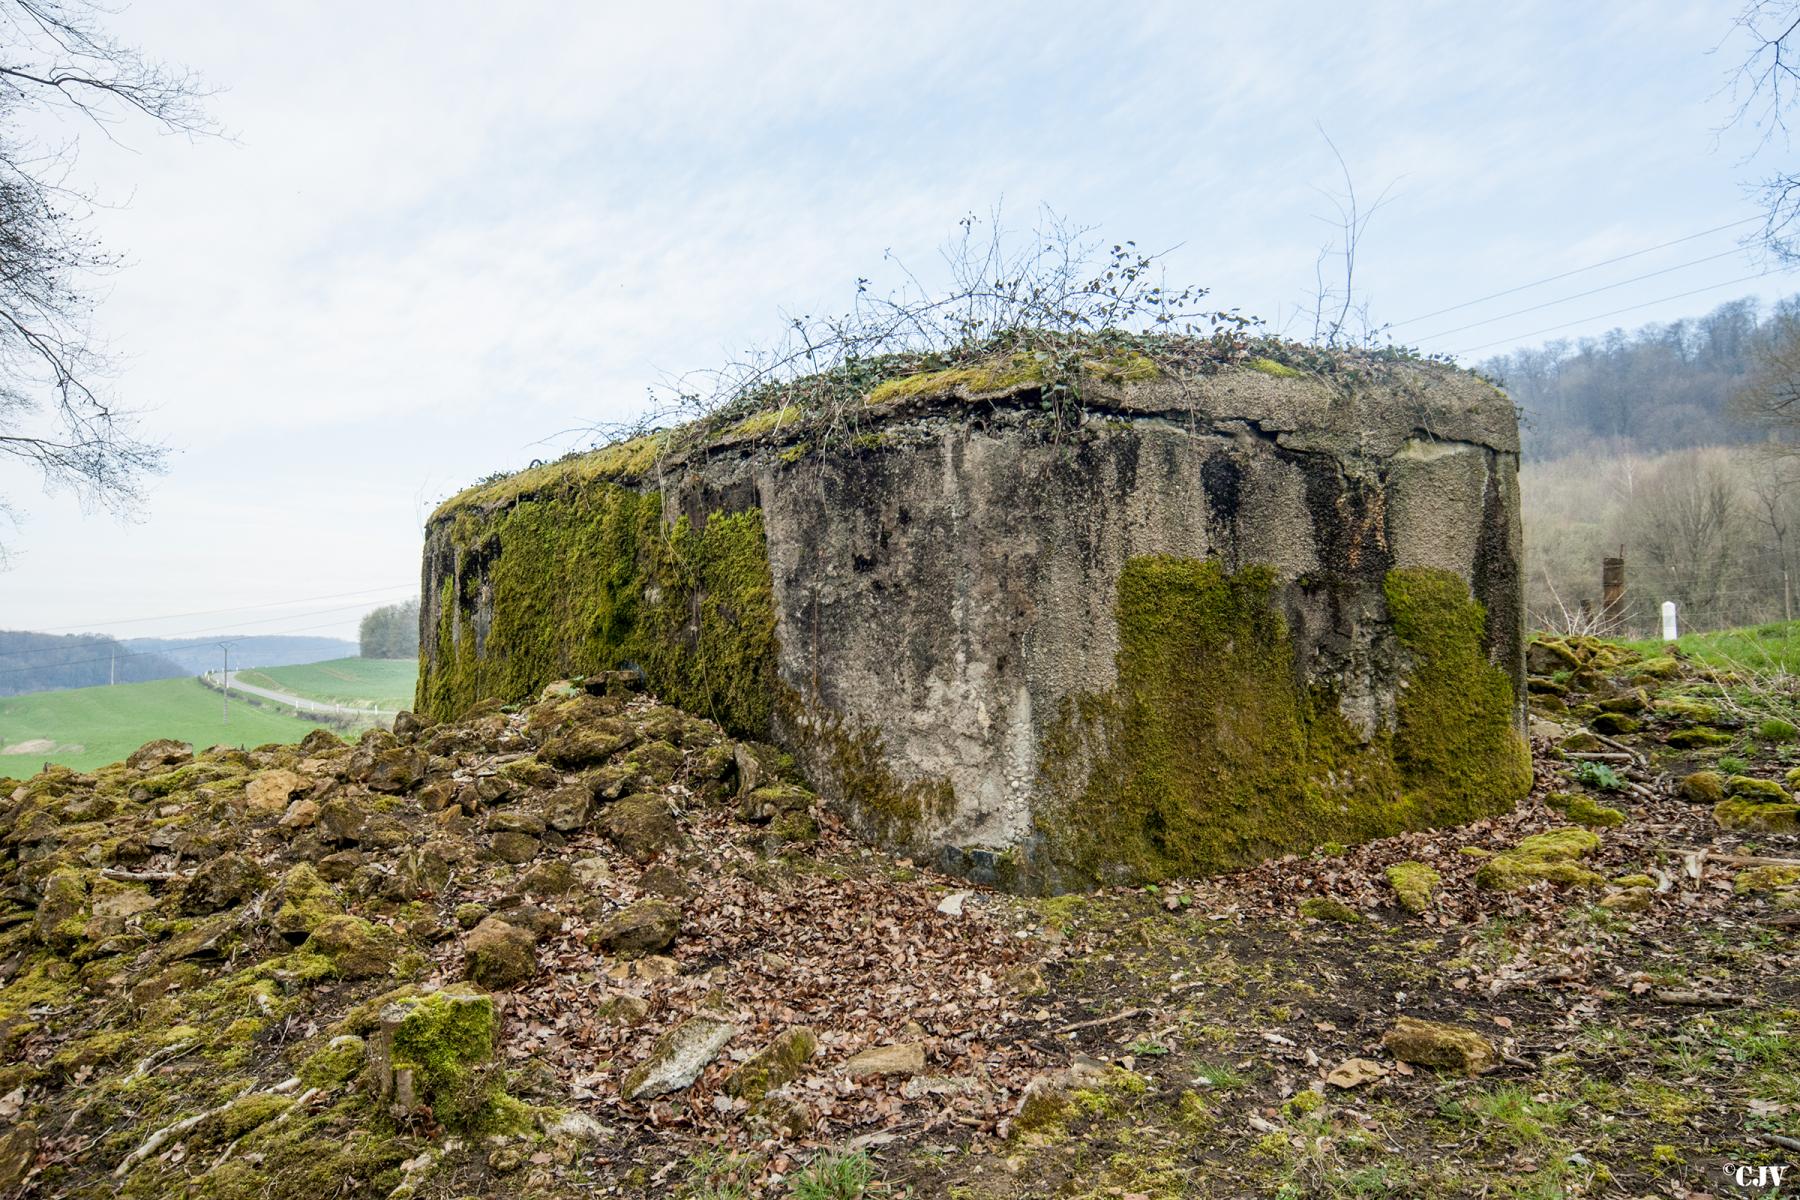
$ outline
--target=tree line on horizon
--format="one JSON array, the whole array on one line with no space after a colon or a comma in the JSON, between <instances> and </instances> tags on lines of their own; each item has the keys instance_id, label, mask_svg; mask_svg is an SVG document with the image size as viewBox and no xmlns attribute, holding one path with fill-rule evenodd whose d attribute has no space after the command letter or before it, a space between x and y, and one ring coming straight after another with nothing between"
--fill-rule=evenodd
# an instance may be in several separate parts
<instances>
[{"instance_id":1,"label":"tree line on horizon","mask_svg":"<svg viewBox=\"0 0 1800 1200\"><path fill-rule=\"evenodd\" d=\"M362 618L359 629L360 657L376 659L408 659L417 657L419 650L419 603L415 598L404 602L373 609Z\"/></svg>"}]
</instances>

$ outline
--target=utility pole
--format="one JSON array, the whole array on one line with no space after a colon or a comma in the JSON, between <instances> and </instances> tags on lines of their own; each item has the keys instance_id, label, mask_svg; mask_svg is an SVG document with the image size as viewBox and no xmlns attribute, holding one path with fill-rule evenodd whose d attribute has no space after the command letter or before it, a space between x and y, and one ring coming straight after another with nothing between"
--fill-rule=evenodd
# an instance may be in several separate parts
<instances>
[{"instance_id":1,"label":"utility pole","mask_svg":"<svg viewBox=\"0 0 1800 1200\"><path fill-rule=\"evenodd\" d=\"M109 686L116 686L116 670L117 650L115 645L111 652L111 664L109 670Z\"/></svg>"},{"instance_id":2,"label":"utility pole","mask_svg":"<svg viewBox=\"0 0 1800 1200\"><path fill-rule=\"evenodd\" d=\"M229 643L222 642L218 644L223 653L222 674L221 679L223 695L223 707L222 724L228 724L229 720Z\"/></svg>"}]
</instances>

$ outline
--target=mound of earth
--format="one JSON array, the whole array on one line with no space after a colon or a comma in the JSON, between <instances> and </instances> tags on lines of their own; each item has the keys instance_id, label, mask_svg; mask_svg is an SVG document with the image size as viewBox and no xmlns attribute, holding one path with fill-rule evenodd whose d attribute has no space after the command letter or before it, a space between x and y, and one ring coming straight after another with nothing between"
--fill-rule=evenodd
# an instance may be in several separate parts
<instances>
[{"instance_id":1,"label":"mound of earth","mask_svg":"<svg viewBox=\"0 0 1800 1200\"><path fill-rule=\"evenodd\" d=\"M425 728L409 715L351 745L320 732L298 745L204 751L161 741L90 775L59 769L0 785L0 1190L22 1196L417 1196L929 1197L1732 1196L1734 1168L1792 1161L1800 1132L1800 982L1792 968L1800 909L1800 836L1780 827L1800 775L1790 687L1578 639L1532 646L1536 787L1515 812L1462 827L1295 855L1229 877L1033 900L970 889L856 844L778 754L606 679L552 685L536 702Z\"/></svg>"}]
</instances>

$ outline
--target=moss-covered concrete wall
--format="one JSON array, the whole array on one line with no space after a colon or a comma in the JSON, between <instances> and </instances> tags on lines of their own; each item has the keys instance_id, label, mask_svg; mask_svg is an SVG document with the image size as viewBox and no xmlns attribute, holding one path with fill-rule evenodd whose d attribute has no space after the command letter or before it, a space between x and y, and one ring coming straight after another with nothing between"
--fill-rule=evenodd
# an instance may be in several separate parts
<instances>
[{"instance_id":1,"label":"moss-covered concrete wall","mask_svg":"<svg viewBox=\"0 0 1800 1200\"><path fill-rule=\"evenodd\" d=\"M954 371L873 391L854 436L828 437L798 413L764 414L702 439L642 440L475 489L447 503L428 529L420 708L442 717L485 697L519 699L557 677L636 664L665 698L787 747L864 835L979 879L1048 889L1227 869L1287 850L1466 820L1509 807L1530 784L1520 727L1522 660L1516 425L1508 399L1475 376L1420 362L1328 373L1261 361L1177 383L1146 369L1091 381L1080 426L1047 419L1028 373Z\"/></svg>"}]
</instances>

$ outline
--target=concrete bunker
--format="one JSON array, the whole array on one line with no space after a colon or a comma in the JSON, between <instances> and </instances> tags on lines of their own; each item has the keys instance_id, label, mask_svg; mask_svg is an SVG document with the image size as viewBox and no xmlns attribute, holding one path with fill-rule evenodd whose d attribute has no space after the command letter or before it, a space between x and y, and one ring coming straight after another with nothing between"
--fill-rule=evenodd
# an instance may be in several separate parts
<instances>
[{"instance_id":1,"label":"concrete bunker","mask_svg":"<svg viewBox=\"0 0 1800 1200\"><path fill-rule=\"evenodd\" d=\"M477 486L445 502L427 526L419 710L444 719L483 699L522 700L551 680L638 664L662 698L786 749L861 835L972 878L1025 891L1224 871L1289 851L1466 821L1509 809L1531 784L1522 723L1522 634L1516 416L1507 397L1482 379L1444 365L1391 356L1304 354L1226 362L1175 380L1141 359L1084 373L1078 421L1053 411L1032 371L1007 364L913 373L874 386L849 414L771 408L625 442Z\"/></svg>"}]
</instances>

